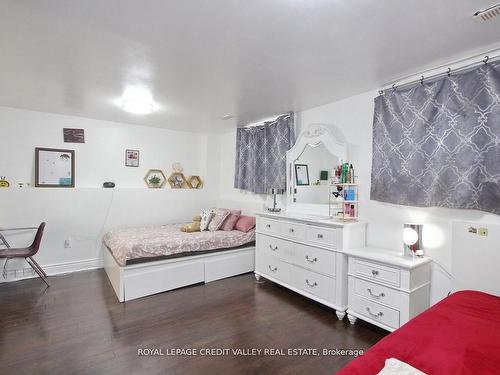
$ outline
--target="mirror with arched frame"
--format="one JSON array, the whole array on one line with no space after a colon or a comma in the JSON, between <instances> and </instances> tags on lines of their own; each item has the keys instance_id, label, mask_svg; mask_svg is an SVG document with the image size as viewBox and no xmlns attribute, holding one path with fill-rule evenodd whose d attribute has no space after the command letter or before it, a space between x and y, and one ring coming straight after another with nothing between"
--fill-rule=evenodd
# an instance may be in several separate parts
<instances>
[{"instance_id":1,"label":"mirror with arched frame","mask_svg":"<svg viewBox=\"0 0 500 375\"><path fill-rule=\"evenodd\" d=\"M342 162L347 160L347 146L338 140L332 133L329 127L321 124L311 124L300 134L294 146L286 154L287 166L287 210L309 214L328 215L328 206L330 187L328 182L331 177L332 170Z\"/></svg>"}]
</instances>

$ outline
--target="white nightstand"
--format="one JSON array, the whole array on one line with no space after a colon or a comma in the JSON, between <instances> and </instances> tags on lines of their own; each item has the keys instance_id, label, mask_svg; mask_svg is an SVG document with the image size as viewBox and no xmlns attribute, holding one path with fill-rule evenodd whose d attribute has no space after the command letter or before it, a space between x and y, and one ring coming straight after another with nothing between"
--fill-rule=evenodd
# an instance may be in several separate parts
<instances>
[{"instance_id":1,"label":"white nightstand","mask_svg":"<svg viewBox=\"0 0 500 375\"><path fill-rule=\"evenodd\" d=\"M412 259L392 251L368 247L363 249L343 250L348 257L348 307L347 312L350 323L355 324L357 317L389 331L393 331L429 307L431 267L431 258L425 257Z\"/></svg>"}]
</instances>

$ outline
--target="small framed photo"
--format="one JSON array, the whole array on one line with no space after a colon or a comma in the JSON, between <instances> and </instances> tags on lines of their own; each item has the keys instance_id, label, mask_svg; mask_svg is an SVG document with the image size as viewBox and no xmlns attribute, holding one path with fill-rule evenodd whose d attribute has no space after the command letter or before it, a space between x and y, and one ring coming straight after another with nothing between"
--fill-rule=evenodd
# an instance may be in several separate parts
<instances>
[{"instance_id":1,"label":"small framed photo","mask_svg":"<svg viewBox=\"0 0 500 375\"><path fill-rule=\"evenodd\" d=\"M140 154L139 150L126 150L125 165L127 167L139 167L139 164Z\"/></svg>"},{"instance_id":2,"label":"small framed photo","mask_svg":"<svg viewBox=\"0 0 500 375\"><path fill-rule=\"evenodd\" d=\"M63 128L63 132L64 142L67 143L85 143L84 129Z\"/></svg>"},{"instance_id":3,"label":"small framed photo","mask_svg":"<svg viewBox=\"0 0 500 375\"><path fill-rule=\"evenodd\" d=\"M35 187L63 187L61 188L75 187L75 151L73 150L42 148L35 148Z\"/></svg>"},{"instance_id":4,"label":"small framed photo","mask_svg":"<svg viewBox=\"0 0 500 375\"><path fill-rule=\"evenodd\" d=\"M306 164L296 164L295 167L296 185L299 186L306 186L310 185L309 178L308 169L308 165Z\"/></svg>"}]
</instances>

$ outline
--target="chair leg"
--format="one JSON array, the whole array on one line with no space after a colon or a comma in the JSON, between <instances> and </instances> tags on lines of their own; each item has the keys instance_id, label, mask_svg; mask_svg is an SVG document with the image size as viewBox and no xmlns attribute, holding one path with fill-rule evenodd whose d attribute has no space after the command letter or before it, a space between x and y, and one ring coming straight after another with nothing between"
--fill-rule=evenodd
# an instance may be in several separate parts
<instances>
[{"instance_id":1,"label":"chair leg","mask_svg":"<svg viewBox=\"0 0 500 375\"><path fill-rule=\"evenodd\" d=\"M32 262L32 259L30 258L26 258L26 260L27 262L38 275L45 283L48 286L46 287L50 287L50 285L48 282L46 277L42 271L37 268Z\"/></svg>"},{"instance_id":2,"label":"chair leg","mask_svg":"<svg viewBox=\"0 0 500 375\"><path fill-rule=\"evenodd\" d=\"M49 277L47 275L38 263L31 257L29 257L29 258L38 269L45 277L45 278Z\"/></svg>"}]
</instances>

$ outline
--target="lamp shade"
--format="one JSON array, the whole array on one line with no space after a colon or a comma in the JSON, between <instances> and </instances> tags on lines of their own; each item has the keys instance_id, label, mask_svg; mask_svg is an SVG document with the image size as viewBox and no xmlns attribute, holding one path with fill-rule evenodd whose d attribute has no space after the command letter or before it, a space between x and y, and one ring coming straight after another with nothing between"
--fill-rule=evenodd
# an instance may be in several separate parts
<instances>
[{"instance_id":1,"label":"lamp shade","mask_svg":"<svg viewBox=\"0 0 500 375\"><path fill-rule=\"evenodd\" d=\"M422 234L422 224L406 223L404 226L403 233L404 251L405 255L412 256L416 255L420 256L423 255Z\"/></svg>"},{"instance_id":2,"label":"lamp shade","mask_svg":"<svg viewBox=\"0 0 500 375\"><path fill-rule=\"evenodd\" d=\"M417 231L413 228L409 227L405 227L403 232L403 236L404 242L406 245L411 246L415 244L418 240L419 237Z\"/></svg>"}]
</instances>

